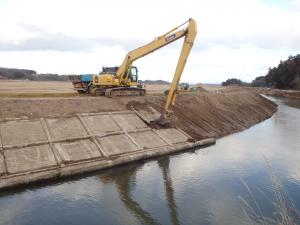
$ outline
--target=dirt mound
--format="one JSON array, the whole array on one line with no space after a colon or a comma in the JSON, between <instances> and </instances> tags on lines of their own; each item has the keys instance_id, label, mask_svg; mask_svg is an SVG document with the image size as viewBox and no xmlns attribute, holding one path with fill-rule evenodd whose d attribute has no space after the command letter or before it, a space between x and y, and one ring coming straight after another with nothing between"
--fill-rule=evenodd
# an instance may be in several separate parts
<instances>
[{"instance_id":1,"label":"dirt mound","mask_svg":"<svg viewBox=\"0 0 300 225\"><path fill-rule=\"evenodd\" d=\"M174 112L171 117L173 125L183 130L196 139L202 139L208 137L219 137L245 129L267 118L271 117L276 110L276 105L272 102L251 91L243 91L240 90L226 93L214 92L201 93L196 95L179 95L173 108ZM17 117L32 118L64 116L69 117L77 113L121 111L141 107L145 109L150 106L162 113L163 111L165 96L146 96L144 97L122 97L118 98L94 97L56 98L29 98L25 99L9 98L0 100L0 120Z\"/></svg>"},{"instance_id":2,"label":"dirt mound","mask_svg":"<svg viewBox=\"0 0 300 225\"><path fill-rule=\"evenodd\" d=\"M209 137L220 137L243 130L272 116L276 112L277 108L276 104L264 98L257 93L246 91L237 91L239 92L219 93L204 93L197 95L180 95L177 97L176 104L173 108L174 113L172 114L171 119L173 125L180 128L196 139L201 139ZM163 113L163 99L157 99L149 98L139 105L144 108L150 105L159 111ZM127 104L132 105L138 110L138 104L136 101L132 101Z\"/></svg>"}]
</instances>

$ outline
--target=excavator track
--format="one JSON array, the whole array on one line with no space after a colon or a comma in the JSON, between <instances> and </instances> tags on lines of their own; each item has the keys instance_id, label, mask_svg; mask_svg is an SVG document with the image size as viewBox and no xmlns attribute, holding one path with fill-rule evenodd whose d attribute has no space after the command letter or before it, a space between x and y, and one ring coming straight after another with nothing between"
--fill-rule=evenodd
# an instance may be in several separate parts
<instances>
[{"instance_id":1,"label":"excavator track","mask_svg":"<svg viewBox=\"0 0 300 225\"><path fill-rule=\"evenodd\" d=\"M142 88L130 87L119 87L117 88L112 88L106 89L105 94L106 97L126 96L144 96L146 94L146 90Z\"/></svg>"}]
</instances>

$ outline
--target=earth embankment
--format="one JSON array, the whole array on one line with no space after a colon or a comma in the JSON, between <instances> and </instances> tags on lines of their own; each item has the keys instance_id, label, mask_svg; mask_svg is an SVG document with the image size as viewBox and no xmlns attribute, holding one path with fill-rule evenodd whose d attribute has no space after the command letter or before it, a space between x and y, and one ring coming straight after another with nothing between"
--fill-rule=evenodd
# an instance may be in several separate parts
<instances>
[{"instance_id":1,"label":"earth embankment","mask_svg":"<svg viewBox=\"0 0 300 225\"><path fill-rule=\"evenodd\" d=\"M233 90L235 91L212 92L208 92L196 94L186 94L178 95L171 117L172 125L173 125L183 130L197 140L209 137L220 137L243 130L270 117L276 112L277 108L276 104L255 92L246 90ZM151 107L162 113L166 96L146 96L144 97L121 97L117 98L95 97L50 98L1 98L0 116L1 120L16 118L29 118L27 119L46 117L69 117L78 113L122 111L134 108L135 109Z\"/></svg>"}]
</instances>

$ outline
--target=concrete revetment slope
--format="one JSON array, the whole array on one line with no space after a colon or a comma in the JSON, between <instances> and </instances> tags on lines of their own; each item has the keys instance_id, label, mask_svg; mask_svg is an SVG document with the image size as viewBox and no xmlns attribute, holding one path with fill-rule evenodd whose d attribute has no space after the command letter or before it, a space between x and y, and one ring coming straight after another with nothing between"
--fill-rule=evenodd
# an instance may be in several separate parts
<instances>
[{"instance_id":1,"label":"concrete revetment slope","mask_svg":"<svg viewBox=\"0 0 300 225\"><path fill-rule=\"evenodd\" d=\"M171 128L155 130L149 127L139 118L135 112L129 111L120 111L116 112L96 113L80 113L70 117L64 118L15 119L0 122L0 189L42 180L51 179L102 169L134 161L172 153L215 143L215 139L211 138L195 142L191 142L192 138L188 134L177 128Z\"/></svg>"}]
</instances>

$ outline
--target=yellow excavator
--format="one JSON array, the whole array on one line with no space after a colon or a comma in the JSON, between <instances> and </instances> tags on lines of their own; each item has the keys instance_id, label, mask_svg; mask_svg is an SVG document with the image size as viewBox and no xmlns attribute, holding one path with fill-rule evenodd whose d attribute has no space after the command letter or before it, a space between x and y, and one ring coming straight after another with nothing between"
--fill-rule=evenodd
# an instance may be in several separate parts
<instances>
[{"instance_id":1,"label":"yellow excavator","mask_svg":"<svg viewBox=\"0 0 300 225\"><path fill-rule=\"evenodd\" d=\"M197 33L197 27L195 19L190 18L188 21L172 29L166 33L156 38L151 42L129 52L124 59L122 64L118 67L103 67L101 73L94 75L70 76L70 80L72 80L75 89L80 93L90 92L93 95L104 95L108 97L121 96L130 96L145 95L146 91L144 88L139 87L138 82L138 71L136 67L132 65L134 61L147 55L183 37L185 37L184 41L171 86L166 101L165 108L166 114L171 112L171 107L175 102L177 86L178 86L180 79L182 73ZM188 25L184 28L187 23ZM184 27L183 29L179 28Z\"/></svg>"}]
</instances>

